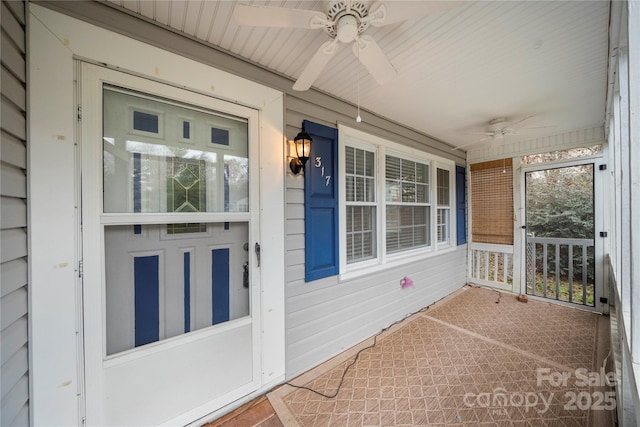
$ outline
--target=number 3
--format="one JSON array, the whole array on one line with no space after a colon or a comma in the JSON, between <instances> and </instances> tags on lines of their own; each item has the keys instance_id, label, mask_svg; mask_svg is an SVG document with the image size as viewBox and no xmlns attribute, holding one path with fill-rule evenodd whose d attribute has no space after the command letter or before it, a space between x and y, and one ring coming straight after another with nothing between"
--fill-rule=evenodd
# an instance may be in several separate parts
<instances>
[{"instance_id":1,"label":"number 3","mask_svg":"<svg viewBox=\"0 0 640 427\"><path fill-rule=\"evenodd\" d=\"M315 158L315 167L320 167L322 165L321 158L322 157L318 156L316 157Z\"/></svg>"}]
</instances>

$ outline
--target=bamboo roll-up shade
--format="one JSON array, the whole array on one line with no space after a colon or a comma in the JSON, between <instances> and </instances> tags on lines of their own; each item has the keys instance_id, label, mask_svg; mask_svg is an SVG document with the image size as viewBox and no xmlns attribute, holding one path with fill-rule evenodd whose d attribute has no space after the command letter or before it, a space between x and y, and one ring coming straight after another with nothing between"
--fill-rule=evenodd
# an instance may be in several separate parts
<instances>
[{"instance_id":1,"label":"bamboo roll-up shade","mask_svg":"<svg viewBox=\"0 0 640 427\"><path fill-rule=\"evenodd\" d=\"M510 158L501 160L479 163L470 165L471 178L472 242L483 243L513 245L513 228L514 224L512 160Z\"/></svg>"}]
</instances>

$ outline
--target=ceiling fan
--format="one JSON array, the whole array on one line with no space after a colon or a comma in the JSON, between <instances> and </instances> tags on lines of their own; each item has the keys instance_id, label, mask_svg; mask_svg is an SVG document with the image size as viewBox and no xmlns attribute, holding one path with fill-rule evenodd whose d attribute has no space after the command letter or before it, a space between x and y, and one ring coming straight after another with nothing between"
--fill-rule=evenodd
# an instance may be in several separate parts
<instances>
[{"instance_id":1,"label":"ceiling fan","mask_svg":"<svg viewBox=\"0 0 640 427\"><path fill-rule=\"evenodd\" d=\"M492 119L488 124L483 132L473 133L483 135L480 139L470 143L454 147L453 150L463 148L483 142L490 142L490 147L495 148L504 143L505 137L508 135L515 135L519 130L530 129L538 129L547 128L547 126L543 127L528 127L527 124L536 116L530 115L509 121L503 117Z\"/></svg>"},{"instance_id":2,"label":"ceiling fan","mask_svg":"<svg viewBox=\"0 0 640 427\"><path fill-rule=\"evenodd\" d=\"M369 26L379 27L400 22L413 17L450 9L465 3L458 1L381 1L372 3L366 0L332 0L328 2L326 13L310 10L239 4L234 8L234 18L239 25L246 26L289 28L323 29L331 39L322 44L301 73L293 87L294 90L303 91L309 89L337 51L340 43L347 44L353 42L353 53L379 84L383 84L389 81L397 74L396 70L373 38L364 33Z\"/></svg>"}]
</instances>

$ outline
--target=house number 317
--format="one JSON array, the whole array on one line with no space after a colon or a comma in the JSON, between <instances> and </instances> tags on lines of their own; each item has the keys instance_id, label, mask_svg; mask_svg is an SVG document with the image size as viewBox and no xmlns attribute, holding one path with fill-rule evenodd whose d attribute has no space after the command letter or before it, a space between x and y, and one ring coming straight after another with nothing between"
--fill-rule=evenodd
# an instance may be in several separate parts
<instances>
[{"instance_id":1,"label":"house number 317","mask_svg":"<svg viewBox=\"0 0 640 427\"><path fill-rule=\"evenodd\" d=\"M323 164L322 166L322 160L321 156L316 156L314 165L316 168L320 168L321 172L321 176L324 178L325 182L325 186L329 186L331 181L331 175L326 175L325 177L325 168Z\"/></svg>"}]
</instances>

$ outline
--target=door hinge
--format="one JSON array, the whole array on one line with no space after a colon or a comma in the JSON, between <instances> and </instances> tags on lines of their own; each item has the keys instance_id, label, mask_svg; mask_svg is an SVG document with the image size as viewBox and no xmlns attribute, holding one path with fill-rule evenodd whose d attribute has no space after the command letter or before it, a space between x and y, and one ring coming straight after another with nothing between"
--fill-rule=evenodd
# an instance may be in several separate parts
<instances>
[{"instance_id":1,"label":"door hinge","mask_svg":"<svg viewBox=\"0 0 640 427\"><path fill-rule=\"evenodd\" d=\"M78 105L77 110L77 120L80 122L82 119L82 109L81 105Z\"/></svg>"},{"instance_id":2,"label":"door hinge","mask_svg":"<svg viewBox=\"0 0 640 427\"><path fill-rule=\"evenodd\" d=\"M78 277L81 278L83 277L83 262L81 259L78 264Z\"/></svg>"},{"instance_id":3,"label":"door hinge","mask_svg":"<svg viewBox=\"0 0 640 427\"><path fill-rule=\"evenodd\" d=\"M602 171L607 170L607 165L605 164L600 164L599 166L599 170L601 170Z\"/></svg>"},{"instance_id":4,"label":"door hinge","mask_svg":"<svg viewBox=\"0 0 640 427\"><path fill-rule=\"evenodd\" d=\"M608 237L608 232L604 231L602 231L599 233L600 237Z\"/></svg>"}]
</instances>

